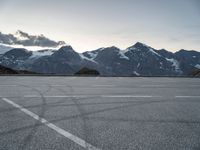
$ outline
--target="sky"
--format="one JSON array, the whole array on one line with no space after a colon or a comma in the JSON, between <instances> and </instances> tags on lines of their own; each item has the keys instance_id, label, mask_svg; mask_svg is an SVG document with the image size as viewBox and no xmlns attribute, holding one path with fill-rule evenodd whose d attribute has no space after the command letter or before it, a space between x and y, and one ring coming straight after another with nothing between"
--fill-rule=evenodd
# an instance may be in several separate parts
<instances>
[{"instance_id":1,"label":"sky","mask_svg":"<svg viewBox=\"0 0 200 150\"><path fill-rule=\"evenodd\" d=\"M62 40L73 47L77 51L81 52L96 49L102 47L116 46L123 49L133 45L138 41L146 44L158 49L164 48L171 51L176 51L182 49L182 48L190 50L200 50L200 0L0 0L0 31L4 33L12 33L19 30L32 34L42 34L54 40L58 41Z\"/></svg>"}]
</instances>

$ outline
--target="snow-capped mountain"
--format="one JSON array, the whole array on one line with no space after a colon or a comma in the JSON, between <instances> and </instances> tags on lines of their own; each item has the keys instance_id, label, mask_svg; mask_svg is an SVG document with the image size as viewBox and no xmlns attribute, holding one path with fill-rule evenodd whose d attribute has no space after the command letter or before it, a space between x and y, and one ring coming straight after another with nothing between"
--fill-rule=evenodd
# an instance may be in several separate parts
<instances>
[{"instance_id":1,"label":"snow-capped mountain","mask_svg":"<svg viewBox=\"0 0 200 150\"><path fill-rule=\"evenodd\" d=\"M113 46L113 47L102 48L92 51L82 53L78 53L70 46L64 46L57 50L45 50L33 52L25 49L13 49L3 54L0 58L0 64L14 69L23 70L27 70L40 73L44 73L65 74L71 75L78 71L83 67L94 69L99 71L101 75L114 76L177 76L188 75L200 67L200 52L194 51L181 50L175 53L173 53L163 49L161 50L157 50L145 44L139 42L132 46L131 46L124 50L120 50L119 48Z\"/></svg>"},{"instance_id":2,"label":"snow-capped mountain","mask_svg":"<svg viewBox=\"0 0 200 150\"><path fill-rule=\"evenodd\" d=\"M165 56L160 55L155 49L142 43L139 43L139 42L134 45L128 48L124 51L125 55L130 58L131 66L137 73L138 74L143 75L147 75L151 76L153 71L154 75L177 75L181 74L181 70L178 70L172 61L170 60Z\"/></svg>"},{"instance_id":3,"label":"snow-capped mountain","mask_svg":"<svg viewBox=\"0 0 200 150\"><path fill-rule=\"evenodd\" d=\"M0 55L1 55L14 48L15 47L12 47L8 45L2 44L0 42Z\"/></svg>"}]
</instances>

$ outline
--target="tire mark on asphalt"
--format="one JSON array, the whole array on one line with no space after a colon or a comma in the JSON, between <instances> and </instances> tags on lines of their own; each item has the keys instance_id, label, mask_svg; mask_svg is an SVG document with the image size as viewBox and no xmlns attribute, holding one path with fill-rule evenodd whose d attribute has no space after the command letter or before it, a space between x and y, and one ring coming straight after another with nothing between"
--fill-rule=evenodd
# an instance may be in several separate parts
<instances>
[{"instance_id":1,"label":"tire mark on asphalt","mask_svg":"<svg viewBox=\"0 0 200 150\"><path fill-rule=\"evenodd\" d=\"M47 103L46 106L51 107L67 106L74 106L77 104L72 103L74 104L62 104L66 102L66 98L61 98L61 100L55 102ZM1 113L12 111L19 110L15 108L7 108L9 109L0 110L0 114ZM95 98L98 98L95 96L91 97L81 98L76 98L76 100L87 100ZM93 103L89 102L91 103L82 103L79 105L97 105L102 103ZM26 108L36 108L41 106L41 104L37 104L37 105L26 106ZM11 97L14 98L22 98L20 97ZM124 102L122 103L126 103L128 102ZM105 104L107 103L103 103L101 104ZM69 101L71 101L70 99Z\"/></svg>"},{"instance_id":2,"label":"tire mark on asphalt","mask_svg":"<svg viewBox=\"0 0 200 150\"><path fill-rule=\"evenodd\" d=\"M48 89L42 93L43 92L39 92L41 91L37 89L27 85L19 85L19 86L31 89L32 90L39 94L41 96L42 104L40 105L41 107L39 108L41 108L39 112L39 115L38 116L42 118L43 117L44 117L46 109L45 107L47 103L46 104L46 99L43 95L51 90L52 87L50 86L48 86ZM36 133L38 128L39 123L40 125L40 120L37 120L33 126L30 132L29 133L23 140L20 144L18 148L18 149L23 150L25 150L28 145L31 141L33 137Z\"/></svg>"},{"instance_id":3,"label":"tire mark on asphalt","mask_svg":"<svg viewBox=\"0 0 200 150\"><path fill-rule=\"evenodd\" d=\"M128 119L130 120L121 119L123 120L118 119L118 121L126 121L135 122L152 123L165 123L186 124L195 124L199 125L200 124L200 120L159 120L161 119L155 120L134 120ZM83 114L84 115L89 115L103 112L107 111L116 110L123 108L134 107L138 106L143 105L154 103L156 103L159 101L153 101L155 102L141 103L133 104L129 105L117 106L112 108L104 109L96 111L90 112ZM1 131L0 136L3 136L9 134L13 134L13 133L21 131L35 127L33 126L35 125L29 125L31 126L27 126L15 129L8 131L2 132ZM55 123L60 121L72 119L80 117L80 115L72 115L72 116L60 118L60 119L51 120L52 123ZM91 120L94 119L100 119L98 120L107 119L105 118L93 118L92 116ZM37 126L42 126L42 125L40 122ZM110 119L113 120L114 122L114 119ZM90 119L90 118L91 117L87 118Z\"/></svg>"},{"instance_id":4,"label":"tire mark on asphalt","mask_svg":"<svg viewBox=\"0 0 200 150\"><path fill-rule=\"evenodd\" d=\"M104 105L109 104L107 105L112 104L130 104L144 102L148 102L145 100L138 100L134 101L130 101L110 102L94 102L80 103L79 105L87 106L92 105L99 105L106 104ZM62 104L66 102L66 99L64 98L62 98L62 100L55 102L51 103L47 103L46 106L51 107L67 106L71 107L69 106L75 106L76 104L72 103L74 104ZM180 103L200 103L200 100L189 100L191 101L185 100L163 100L161 101L155 101L158 103L175 103L173 102ZM9 111L14 111L18 109L15 108L7 108L9 109L0 110L0 113L8 112ZM94 96L94 97L82 98L78 98L75 100L87 100L95 98L98 98ZM41 106L41 104L37 104L39 105L34 105L28 106L25 108L36 108Z\"/></svg>"},{"instance_id":5,"label":"tire mark on asphalt","mask_svg":"<svg viewBox=\"0 0 200 150\"><path fill-rule=\"evenodd\" d=\"M89 124L88 121L87 117L88 116L82 115L86 113L85 109L82 106L78 99L74 98L70 98L70 100L74 103L76 107L78 112L79 112L79 117L77 118L80 118L82 120L83 124L82 129L84 133L83 132L84 138L85 139L83 140L88 141L90 132L88 131L91 131L92 127L91 126L91 121ZM55 89L56 89L65 94L68 94L67 91L64 90L56 87L52 87ZM70 91L70 93L74 93L74 88L73 90L72 86L68 85L65 86L68 87ZM89 145L88 144L87 149L89 149Z\"/></svg>"}]
</instances>

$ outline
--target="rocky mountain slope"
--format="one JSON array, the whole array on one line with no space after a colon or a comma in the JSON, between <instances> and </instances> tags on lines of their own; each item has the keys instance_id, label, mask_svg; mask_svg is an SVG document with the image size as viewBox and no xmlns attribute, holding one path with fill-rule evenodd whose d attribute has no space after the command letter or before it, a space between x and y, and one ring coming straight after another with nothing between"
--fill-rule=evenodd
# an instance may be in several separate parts
<instances>
[{"instance_id":1,"label":"rocky mountain slope","mask_svg":"<svg viewBox=\"0 0 200 150\"><path fill-rule=\"evenodd\" d=\"M0 65L0 75L23 75L21 74L25 75L26 73L26 75L31 74L29 75L35 74L39 74L34 72L23 70L14 70L10 68Z\"/></svg>"},{"instance_id":2,"label":"rocky mountain slope","mask_svg":"<svg viewBox=\"0 0 200 150\"><path fill-rule=\"evenodd\" d=\"M0 56L0 64L14 69L21 70L27 70L35 72L43 73L66 74L71 75L75 73L84 67L92 69L99 71L101 75L114 76L180 76L187 75L193 71L197 68L200 68L200 52L194 51L181 50L175 53L173 53L163 49L161 50L157 50L153 48L142 43L137 42L134 46L129 47L125 50L121 50L116 47L112 47L102 48L92 51L81 53L76 52L71 46L64 46L57 50L48 50L32 52L25 49L13 49L5 53Z\"/></svg>"}]
</instances>

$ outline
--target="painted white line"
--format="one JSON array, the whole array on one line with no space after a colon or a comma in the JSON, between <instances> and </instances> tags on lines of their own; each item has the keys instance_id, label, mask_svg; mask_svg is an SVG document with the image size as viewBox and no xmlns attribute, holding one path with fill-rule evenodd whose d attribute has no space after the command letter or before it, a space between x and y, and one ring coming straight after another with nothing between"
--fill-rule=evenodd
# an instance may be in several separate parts
<instances>
[{"instance_id":1,"label":"painted white line","mask_svg":"<svg viewBox=\"0 0 200 150\"><path fill-rule=\"evenodd\" d=\"M154 98L158 97L162 97L163 96L158 96L142 95L74 95L70 96L60 95L49 96L45 95L42 97L47 98L89 98L94 97L109 98L151 98L155 97ZM28 98L41 98L41 96L39 95L26 95L23 97Z\"/></svg>"},{"instance_id":2,"label":"painted white line","mask_svg":"<svg viewBox=\"0 0 200 150\"><path fill-rule=\"evenodd\" d=\"M70 133L65 130L60 128L53 124L49 122L45 119L40 117L36 114L21 106L6 98L2 98L2 100L8 103L9 104L10 104L16 108L17 108L23 112L36 120L40 121L43 124L52 129L58 133L69 139L79 145L86 149L91 150L101 150L88 143L82 139Z\"/></svg>"},{"instance_id":3,"label":"painted white line","mask_svg":"<svg viewBox=\"0 0 200 150\"><path fill-rule=\"evenodd\" d=\"M94 87L115 87L115 85L91 85Z\"/></svg>"},{"instance_id":4,"label":"painted white line","mask_svg":"<svg viewBox=\"0 0 200 150\"><path fill-rule=\"evenodd\" d=\"M57 87L65 87L67 85L52 85L50 86Z\"/></svg>"},{"instance_id":5,"label":"painted white line","mask_svg":"<svg viewBox=\"0 0 200 150\"><path fill-rule=\"evenodd\" d=\"M75 96L76 95L69 96L61 95L49 96L47 95L42 97L49 98L86 98L90 96L79 95ZM39 98L42 96L38 95L26 95L23 97L28 98Z\"/></svg>"},{"instance_id":6,"label":"painted white line","mask_svg":"<svg viewBox=\"0 0 200 150\"><path fill-rule=\"evenodd\" d=\"M157 96L152 96L138 95L103 95L100 97L107 98L146 98L159 97Z\"/></svg>"},{"instance_id":7,"label":"painted white line","mask_svg":"<svg viewBox=\"0 0 200 150\"><path fill-rule=\"evenodd\" d=\"M175 98L200 98L200 96L175 96Z\"/></svg>"},{"instance_id":8,"label":"painted white line","mask_svg":"<svg viewBox=\"0 0 200 150\"><path fill-rule=\"evenodd\" d=\"M139 87L167 87L164 85L142 85Z\"/></svg>"}]
</instances>

